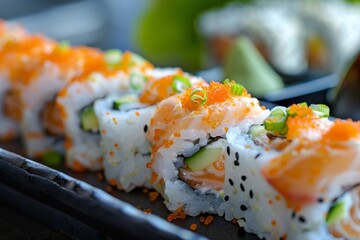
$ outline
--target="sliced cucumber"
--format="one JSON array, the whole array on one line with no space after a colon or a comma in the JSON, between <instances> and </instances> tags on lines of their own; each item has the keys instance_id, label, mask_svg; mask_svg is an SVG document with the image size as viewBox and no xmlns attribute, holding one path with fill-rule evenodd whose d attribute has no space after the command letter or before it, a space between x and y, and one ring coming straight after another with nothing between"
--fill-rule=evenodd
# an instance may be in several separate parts
<instances>
[{"instance_id":1,"label":"sliced cucumber","mask_svg":"<svg viewBox=\"0 0 360 240\"><path fill-rule=\"evenodd\" d=\"M120 98L113 101L113 109L116 110L120 110L121 106L124 104L133 102L137 102L138 100L138 98L136 96L132 95L127 95L125 96Z\"/></svg>"},{"instance_id":2,"label":"sliced cucumber","mask_svg":"<svg viewBox=\"0 0 360 240\"><path fill-rule=\"evenodd\" d=\"M330 225L339 221L345 217L346 215L346 206L345 202L339 202L335 204L330 208L326 218L326 222L329 226Z\"/></svg>"},{"instance_id":3,"label":"sliced cucumber","mask_svg":"<svg viewBox=\"0 0 360 240\"><path fill-rule=\"evenodd\" d=\"M97 132L99 129L99 123L93 107L91 106L90 106L83 109L80 114L80 120L81 128L85 131L93 132Z\"/></svg>"},{"instance_id":4,"label":"sliced cucumber","mask_svg":"<svg viewBox=\"0 0 360 240\"><path fill-rule=\"evenodd\" d=\"M49 151L45 153L44 153L42 157L42 162L46 165L50 167L55 168L59 167L62 161L62 157L61 153L60 153L56 151Z\"/></svg>"},{"instance_id":5,"label":"sliced cucumber","mask_svg":"<svg viewBox=\"0 0 360 240\"><path fill-rule=\"evenodd\" d=\"M311 104L310 107L316 115L320 116L321 117L326 118L330 116L330 111L329 107L323 104Z\"/></svg>"},{"instance_id":6,"label":"sliced cucumber","mask_svg":"<svg viewBox=\"0 0 360 240\"><path fill-rule=\"evenodd\" d=\"M195 172L200 171L206 168L216 161L221 157L222 152L222 148L201 148L197 153L190 157L186 159L185 158L185 163L191 170Z\"/></svg>"}]
</instances>

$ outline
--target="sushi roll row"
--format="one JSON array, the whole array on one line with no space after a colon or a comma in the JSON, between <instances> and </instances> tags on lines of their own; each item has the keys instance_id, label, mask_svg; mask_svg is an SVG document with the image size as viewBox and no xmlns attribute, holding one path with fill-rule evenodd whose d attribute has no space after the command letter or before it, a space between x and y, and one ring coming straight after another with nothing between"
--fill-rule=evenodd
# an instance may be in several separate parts
<instances>
[{"instance_id":1,"label":"sushi roll row","mask_svg":"<svg viewBox=\"0 0 360 240\"><path fill-rule=\"evenodd\" d=\"M0 135L2 140L7 140L20 136L23 142L28 156L41 159L46 162L64 157L66 166L76 172L91 171L103 171L108 182L119 189L129 192L137 187L153 188L161 194L167 207L171 211L193 216L203 213L217 214L230 221L235 219L241 227L263 239L360 239L359 195L360 173L360 123L349 120L329 120L329 108L321 104L295 104L289 107L276 107L271 110L265 108L242 86L234 81L226 80L222 83L206 81L176 68L157 68L137 54L115 50L103 51L87 47L73 47L65 42L58 42L40 35L29 34L20 27L0 21Z\"/></svg>"}]
</instances>

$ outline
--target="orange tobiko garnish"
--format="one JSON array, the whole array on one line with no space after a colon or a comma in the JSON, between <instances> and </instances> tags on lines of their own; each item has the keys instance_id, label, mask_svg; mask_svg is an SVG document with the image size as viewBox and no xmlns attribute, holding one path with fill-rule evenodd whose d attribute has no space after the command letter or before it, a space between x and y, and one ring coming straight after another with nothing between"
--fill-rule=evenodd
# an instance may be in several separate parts
<instances>
[{"instance_id":1,"label":"orange tobiko garnish","mask_svg":"<svg viewBox=\"0 0 360 240\"><path fill-rule=\"evenodd\" d=\"M211 82L209 86L205 86L200 88L192 89L187 89L181 97L181 101L183 108L187 109L191 111L199 109L203 106L206 106L218 103L224 102L232 96L231 91L231 86L228 84L223 84L216 82ZM195 93L197 96L193 97Z\"/></svg>"}]
</instances>

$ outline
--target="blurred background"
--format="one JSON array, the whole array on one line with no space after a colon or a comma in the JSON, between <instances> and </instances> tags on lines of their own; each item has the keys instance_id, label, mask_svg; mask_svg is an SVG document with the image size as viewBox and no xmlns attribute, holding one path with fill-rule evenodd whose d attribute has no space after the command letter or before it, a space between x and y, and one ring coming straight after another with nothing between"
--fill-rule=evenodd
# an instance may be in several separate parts
<instances>
[{"instance_id":1,"label":"blurred background","mask_svg":"<svg viewBox=\"0 0 360 240\"><path fill-rule=\"evenodd\" d=\"M234 79L244 85L256 97L279 104L288 104L305 101L326 103L332 105L336 116L360 119L360 79L359 60L355 61L360 49L360 1L351 0L236 0L103 0L0 0L0 18L22 24L31 32L39 32L59 40L67 40L74 45L86 44L104 49L116 48L135 51L159 67L180 67L187 71L203 76L208 80L220 81L226 78Z\"/></svg>"}]
</instances>

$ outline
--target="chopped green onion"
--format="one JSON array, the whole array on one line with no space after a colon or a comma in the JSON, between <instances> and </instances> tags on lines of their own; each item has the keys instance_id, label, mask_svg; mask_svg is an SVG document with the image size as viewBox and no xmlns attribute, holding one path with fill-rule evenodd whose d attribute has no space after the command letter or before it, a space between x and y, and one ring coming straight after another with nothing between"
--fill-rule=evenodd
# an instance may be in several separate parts
<instances>
[{"instance_id":1,"label":"chopped green onion","mask_svg":"<svg viewBox=\"0 0 360 240\"><path fill-rule=\"evenodd\" d=\"M182 92L187 88L191 87L191 84L188 78L184 77L185 76L175 75L172 82L172 88L174 92L178 93Z\"/></svg>"},{"instance_id":2,"label":"chopped green onion","mask_svg":"<svg viewBox=\"0 0 360 240\"><path fill-rule=\"evenodd\" d=\"M63 52L67 51L70 47L71 46L69 42L69 41L64 40L59 43L59 48L61 52Z\"/></svg>"},{"instance_id":3,"label":"chopped green onion","mask_svg":"<svg viewBox=\"0 0 360 240\"><path fill-rule=\"evenodd\" d=\"M132 72L130 76L130 88L133 90L138 91L143 89L147 81L147 77L146 76L142 74L137 72Z\"/></svg>"},{"instance_id":4,"label":"chopped green onion","mask_svg":"<svg viewBox=\"0 0 360 240\"><path fill-rule=\"evenodd\" d=\"M229 85L231 88L231 90L230 90L233 95L237 96L241 96L244 90L244 87L243 86L239 84L234 82L235 81L231 81L228 79L226 79L222 82L225 84Z\"/></svg>"},{"instance_id":5,"label":"chopped green onion","mask_svg":"<svg viewBox=\"0 0 360 240\"><path fill-rule=\"evenodd\" d=\"M136 96L132 95L127 95L125 96L120 98L113 101L113 109L116 110L120 110L121 106L124 104L125 104L138 101L138 98Z\"/></svg>"},{"instance_id":6,"label":"chopped green onion","mask_svg":"<svg viewBox=\"0 0 360 240\"><path fill-rule=\"evenodd\" d=\"M144 58L137 54L133 53L131 53L131 58L130 63L129 61L130 66L135 66L142 63L146 61Z\"/></svg>"},{"instance_id":7,"label":"chopped green onion","mask_svg":"<svg viewBox=\"0 0 360 240\"><path fill-rule=\"evenodd\" d=\"M61 153L60 153L56 151L49 151L45 153L44 153L42 157L42 162L46 165L50 167L55 168L59 167L62 161L62 157Z\"/></svg>"},{"instance_id":8,"label":"chopped green onion","mask_svg":"<svg viewBox=\"0 0 360 240\"><path fill-rule=\"evenodd\" d=\"M119 64L120 61L122 57L122 52L120 50L116 49L112 49L105 52L105 61L107 65L111 66L111 67L116 65Z\"/></svg>"},{"instance_id":9,"label":"chopped green onion","mask_svg":"<svg viewBox=\"0 0 360 240\"><path fill-rule=\"evenodd\" d=\"M263 125L253 124L255 125L252 125L249 129L248 133L252 138L260 136L266 133L266 131Z\"/></svg>"},{"instance_id":10,"label":"chopped green onion","mask_svg":"<svg viewBox=\"0 0 360 240\"><path fill-rule=\"evenodd\" d=\"M311 104L310 107L316 115L320 116L321 117L329 117L330 115L330 111L329 107L323 104Z\"/></svg>"},{"instance_id":11,"label":"chopped green onion","mask_svg":"<svg viewBox=\"0 0 360 240\"><path fill-rule=\"evenodd\" d=\"M191 93L190 97L191 101L193 101L195 103L202 105L206 103L207 99L207 93L204 89L200 88L195 88Z\"/></svg>"},{"instance_id":12,"label":"chopped green onion","mask_svg":"<svg viewBox=\"0 0 360 240\"><path fill-rule=\"evenodd\" d=\"M301 103L296 104L303 107L308 107L308 106L307 102L303 102Z\"/></svg>"},{"instance_id":13,"label":"chopped green onion","mask_svg":"<svg viewBox=\"0 0 360 240\"><path fill-rule=\"evenodd\" d=\"M229 79L225 79L223 82L223 84L230 84L230 80Z\"/></svg>"},{"instance_id":14,"label":"chopped green onion","mask_svg":"<svg viewBox=\"0 0 360 240\"><path fill-rule=\"evenodd\" d=\"M265 129L272 132L276 132L283 135L284 134L286 134L286 125L287 115L282 108L274 108L271 112L269 117L265 119L264 123Z\"/></svg>"},{"instance_id":15,"label":"chopped green onion","mask_svg":"<svg viewBox=\"0 0 360 240\"><path fill-rule=\"evenodd\" d=\"M231 85L231 93L235 96L240 96L242 95L244 91L244 87L242 85L235 83Z\"/></svg>"}]
</instances>

